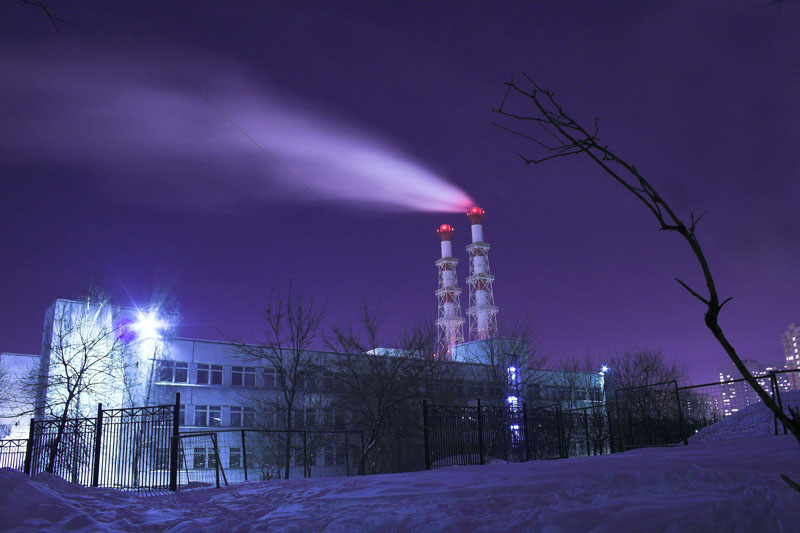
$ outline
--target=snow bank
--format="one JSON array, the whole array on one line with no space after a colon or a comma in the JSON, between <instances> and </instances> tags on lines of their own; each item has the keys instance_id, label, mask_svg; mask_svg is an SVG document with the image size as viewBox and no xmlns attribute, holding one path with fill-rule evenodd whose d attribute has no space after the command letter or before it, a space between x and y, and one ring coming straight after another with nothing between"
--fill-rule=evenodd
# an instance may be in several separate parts
<instances>
[{"instance_id":1,"label":"snow bank","mask_svg":"<svg viewBox=\"0 0 800 533\"><path fill-rule=\"evenodd\" d=\"M702 429L696 434L689 437L689 441L692 443L721 441L746 437L775 435L774 415L763 402L748 406L740 411L733 413L717 422ZM785 411L788 406L796 408L800 401L800 389L782 393L782 400ZM783 426L779 423L778 431L783 434Z\"/></svg>"},{"instance_id":2,"label":"snow bank","mask_svg":"<svg viewBox=\"0 0 800 533\"><path fill-rule=\"evenodd\" d=\"M425 472L346 478L322 478L248 483L220 489L203 489L152 497L138 497L112 490L77 487L52 476L38 476L30 480L17 471L0 470L0 530L27 531L38 529L92 531L246 531L250 530L327 531L494 531L501 530L557 532L584 531L796 531L800 520L800 495L778 478L781 472L800 480L800 448L794 438L781 436L679 447L643 449L615 455L513 464L446 468Z\"/></svg>"}]
</instances>

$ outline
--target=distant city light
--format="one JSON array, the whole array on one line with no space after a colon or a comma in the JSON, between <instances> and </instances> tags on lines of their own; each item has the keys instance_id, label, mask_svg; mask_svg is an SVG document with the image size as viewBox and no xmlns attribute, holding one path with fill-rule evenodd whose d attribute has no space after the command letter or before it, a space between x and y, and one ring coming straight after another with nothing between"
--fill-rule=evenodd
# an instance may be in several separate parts
<instances>
[{"instance_id":1,"label":"distant city light","mask_svg":"<svg viewBox=\"0 0 800 533\"><path fill-rule=\"evenodd\" d=\"M156 311L150 311L146 314L139 312L137 317L137 321L132 325L132 329L137 332L137 337L141 340L161 339L160 330L166 327L167 323L158 318Z\"/></svg>"}]
</instances>

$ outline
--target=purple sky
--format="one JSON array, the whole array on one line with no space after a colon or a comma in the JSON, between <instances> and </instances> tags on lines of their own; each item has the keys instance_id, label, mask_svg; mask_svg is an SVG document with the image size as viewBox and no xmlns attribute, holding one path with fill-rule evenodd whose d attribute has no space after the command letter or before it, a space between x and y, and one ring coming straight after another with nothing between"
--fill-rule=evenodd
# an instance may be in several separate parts
<instances>
[{"instance_id":1,"label":"purple sky","mask_svg":"<svg viewBox=\"0 0 800 533\"><path fill-rule=\"evenodd\" d=\"M0 92L45 147L41 147L4 100L0 102L0 351L37 352L47 303L96 279L125 304L145 302L155 289L168 289L181 306L184 336L220 339L220 332L249 338L258 328L257 308L272 285L284 286L290 278L328 305L330 319L350 319L363 299L381 302L392 324L416 316L435 318L437 224L452 223L463 288L469 225L460 208L471 198L488 210L485 225L501 322L529 314L551 359L591 352L602 354L635 343L648 344L692 365L694 380L710 380L727 359L702 324L702 308L672 280L675 275L697 283L698 269L677 236L660 234L647 211L586 160L572 158L526 168L515 154L526 146L490 125L507 77L523 68L555 92L565 108L587 122L599 115L603 139L638 166L680 212L708 210L700 232L723 295L735 297L723 313L722 323L742 355L766 361L781 359L780 334L789 322L800 320L800 31L800 10L745 2L485 3L237 3L48 3L51 11L76 25L55 30L37 8L9 1L0 8Z\"/></svg>"}]
</instances>

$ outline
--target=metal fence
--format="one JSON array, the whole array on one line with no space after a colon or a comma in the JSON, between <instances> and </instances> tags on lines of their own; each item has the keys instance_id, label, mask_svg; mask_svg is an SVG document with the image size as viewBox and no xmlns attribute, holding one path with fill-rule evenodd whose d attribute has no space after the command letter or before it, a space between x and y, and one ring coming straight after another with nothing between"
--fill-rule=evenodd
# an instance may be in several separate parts
<instances>
[{"instance_id":1,"label":"metal fence","mask_svg":"<svg viewBox=\"0 0 800 533\"><path fill-rule=\"evenodd\" d=\"M508 462L596 455L624 451L642 447L683 445L740 438L787 434L786 430L744 379L680 387L676 381L615 390L606 403L564 410L561 404L517 409L476 405L462 406L423 405L426 469L446 466L484 464L497 459ZM771 396L788 414L789 407L800 410L800 370L774 371L757 379Z\"/></svg>"},{"instance_id":2,"label":"metal fence","mask_svg":"<svg viewBox=\"0 0 800 533\"><path fill-rule=\"evenodd\" d=\"M351 476L363 473L364 437L362 431L334 430L282 430L233 429L227 430L180 433L179 438L178 488L192 488L206 486L276 479L341 476Z\"/></svg>"},{"instance_id":3,"label":"metal fence","mask_svg":"<svg viewBox=\"0 0 800 533\"><path fill-rule=\"evenodd\" d=\"M27 439L5 439L0 441L0 468L9 468L22 470L24 466L25 453L27 446Z\"/></svg>"},{"instance_id":4,"label":"metal fence","mask_svg":"<svg viewBox=\"0 0 800 533\"><path fill-rule=\"evenodd\" d=\"M106 409L98 404L98 415L93 418L77 418L32 420L26 444L22 469L31 476L46 471L77 484L141 491L175 490L176 480L177 449L178 415L180 402L178 394L175 405ZM5 453L0 453L0 461L4 461Z\"/></svg>"}]
</instances>

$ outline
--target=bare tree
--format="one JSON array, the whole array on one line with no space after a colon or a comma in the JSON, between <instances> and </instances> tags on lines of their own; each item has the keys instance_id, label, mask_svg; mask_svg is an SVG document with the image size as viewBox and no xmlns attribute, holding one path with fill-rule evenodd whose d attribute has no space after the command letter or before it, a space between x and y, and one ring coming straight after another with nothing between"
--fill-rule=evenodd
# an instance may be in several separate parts
<instances>
[{"instance_id":1,"label":"bare tree","mask_svg":"<svg viewBox=\"0 0 800 533\"><path fill-rule=\"evenodd\" d=\"M384 317L379 308L365 304L361 307L358 326L335 324L326 341L331 350L337 352L321 370L336 382L336 393L332 400L333 407L346 413L348 424L365 432L364 457L369 457L369 464L365 465L372 472L380 471L382 462L390 455L387 451L392 435L399 447L417 432L419 407L423 394L423 385L428 384L427 392L431 392L452 374L452 365L436 362L431 356L436 350L436 332L434 328L418 322L389 337L383 331Z\"/></svg>"},{"instance_id":2,"label":"bare tree","mask_svg":"<svg viewBox=\"0 0 800 533\"><path fill-rule=\"evenodd\" d=\"M483 382L487 389L484 398L488 405L500 406L508 404L510 396L515 403L528 387L539 380L542 371L547 361L547 357L539 347L537 336L529 319L523 318L509 326L500 325L499 336L464 345L463 355L460 355L460 360L471 364L469 368L474 381Z\"/></svg>"},{"instance_id":3,"label":"bare tree","mask_svg":"<svg viewBox=\"0 0 800 533\"><path fill-rule=\"evenodd\" d=\"M556 158L579 154L587 157L647 208L656 220L659 230L676 233L683 239L698 263L705 283L705 289L699 292L677 277L676 281L705 307L705 324L745 379L767 406L800 442L800 414L790 407L788 415L757 381L747 368L719 324L720 311L731 298L721 299L704 251L697 236L697 226L705 213L699 215L689 214L688 222L675 211L635 166L610 149L599 137L599 119L595 118L591 127L585 128L563 109L550 90L543 88L523 71L524 83L519 83L512 78L506 85L506 92L499 106L492 112L512 121L510 126L494 122L497 126L532 143L544 153L539 156L519 155L526 165L537 164ZM525 110L510 109L519 99L525 103Z\"/></svg>"},{"instance_id":4,"label":"bare tree","mask_svg":"<svg viewBox=\"0 0 800 533\"><path fill-rule=\"evenodd\" d=\"M117 309L110 304L108 296L101 291L93 290L78 301L57 301L51 309L43 348L45 356L39 369L28 378L30 387L37 390L38 395L36 409L40 417L46 417L56 421L56 434L50 443L46 471L52 472L69 420L90 413L96 402L118 397L120 393L119 384L123 382L124 364L124 345L122 341Z\"/></svg>"},{"instance_id":5,"label":"bare tree","mask_svg":"<svg viewBox=\"0 0 800 533\"><path fill-rule=\"evenodd\" d=\"M273 287L262 310L263 335L254 345L232 339L236 352L245 360L260 363L275 381L260 394L251 399L260 415L275 412L279 418L282 426L287 432L287 437L283 443L285 478L289 478L292 450L292 433L298 410L305 399L305 385L307 378L315 372L317 367L317 352L312 351L325 310L314 303L313 298L298 290L290 282L287 293L279 293Z\"/></svg>"}]
</instances>

